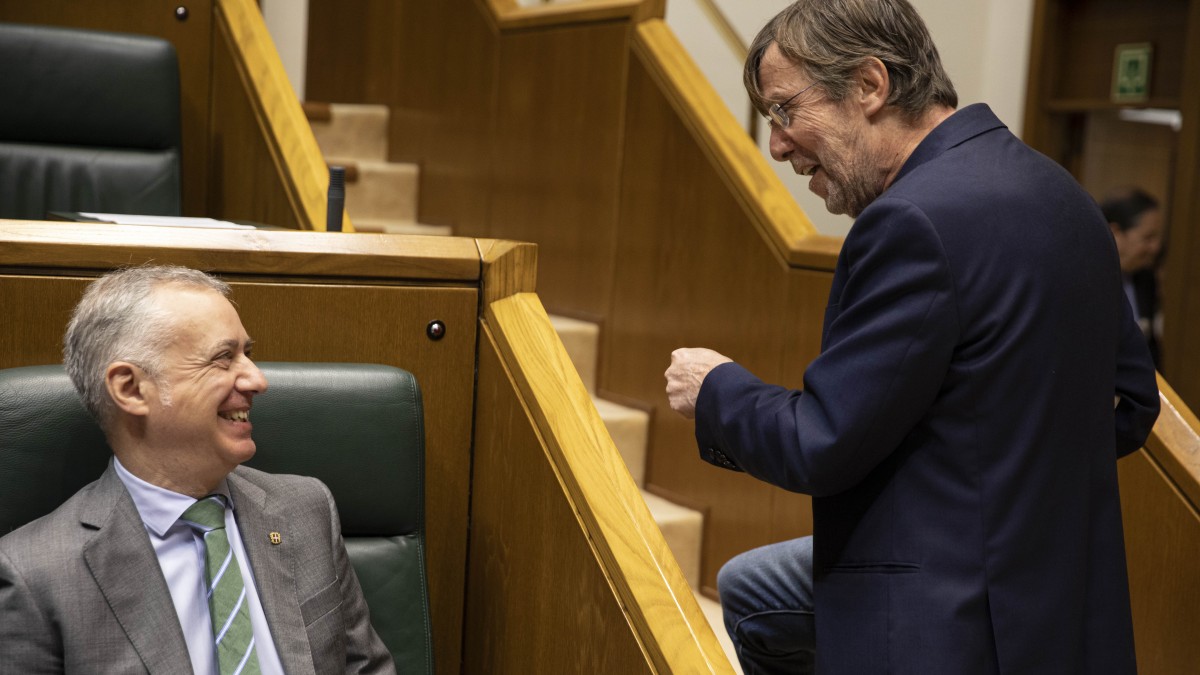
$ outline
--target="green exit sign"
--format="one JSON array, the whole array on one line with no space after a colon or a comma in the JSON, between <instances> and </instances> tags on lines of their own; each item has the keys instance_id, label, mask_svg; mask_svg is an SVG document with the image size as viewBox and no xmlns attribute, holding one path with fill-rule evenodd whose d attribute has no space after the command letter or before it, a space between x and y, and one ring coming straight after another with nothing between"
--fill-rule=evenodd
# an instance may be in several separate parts
<instances>
[{"instance_id":1,"label":"green exit sign","mask_svg":"<svg viewBox=\"0 0 1200 675\"><path fill-rule=\"evenodd\" d=\"M1153 49L1151 43L1118 44L1115 50L1111 97L1114 102L1125 103L1145 102L1149 97L1152 55Z\"/></svg>"}]
</instances>

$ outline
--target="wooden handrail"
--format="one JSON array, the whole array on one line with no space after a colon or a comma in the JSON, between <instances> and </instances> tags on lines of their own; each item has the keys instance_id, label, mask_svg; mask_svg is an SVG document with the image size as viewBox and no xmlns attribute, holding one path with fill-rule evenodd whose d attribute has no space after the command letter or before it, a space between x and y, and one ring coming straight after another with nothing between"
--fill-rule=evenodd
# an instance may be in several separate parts
<instances>
[{"instance_id":1,"label":"wooden handrail","mask_svg":"<svg viewBox=\"0 0 1200 675\"><path fill-rule=\"evenodd\" d=\"M0 220L0 266L25 266L67 271L111 268L117 259L133 265L152 259L171 259L177 264L212 270L218 263L225 272L362 279L417 280L471 283L480 277L479 251L471 239L364 233L318 233L281 230L202 229L165 226L120 225L85 222L55 222ZM53 259L44 254L53 246Z\"/></svg>"},{"instance_id":2,"label":"wooden handrail","mask_svg":"<svg viewBox=\"0 0 1200 675\"><path fill-rule=\"evenodd\" d=\"M324 231L326 226L326 193L329 182L328 169L297 96L288 79L282 63L259 10L252 0L218 0L214 8L214 15L218 27L228 35L235 62L263 134L292 206L299 218L302 229ZM353 227L348 215L343 214L343 230L352 233Z\"/></svg>"},{"instance_id":3,"label":"wooden handrail","mask_svg":"<svg viewBox=\"0 0 1200 675\"><path fill-rule=\"evenodd\" d=\"M1161 407L1161 412L1150 437L1147 441L1146 448L1151 457L1176 488L1190 503L1192 510L1200 515L1200 422L1160 373L1158 379Z\"/></svg>"},{"instance_id":4,"label":"wooden handrail","mask_svg":"<svg viewBox=\"0 0 1200 675\"><path fill-rule=\"evenodd\" d=\"M518 293L489 303L484 318L521 392L570 499L616 591L637 640L658 673L734 673L647 506L535 293Z\"/></svg>"},{"instance_id":5,"label":"wooden handrail","mask_svg":"<svg viewBox=\"0 0 1200 675\"><path fill-rule=\"evenodd\" d=\"M501 30L516 30L540 27L557 27L622 19L631 19L639 20L664 16L665 0L581 0L577 2L543 4L532 6L520 6L513 0L484 0L492 19Z\"/></svg>"}]
</instances>

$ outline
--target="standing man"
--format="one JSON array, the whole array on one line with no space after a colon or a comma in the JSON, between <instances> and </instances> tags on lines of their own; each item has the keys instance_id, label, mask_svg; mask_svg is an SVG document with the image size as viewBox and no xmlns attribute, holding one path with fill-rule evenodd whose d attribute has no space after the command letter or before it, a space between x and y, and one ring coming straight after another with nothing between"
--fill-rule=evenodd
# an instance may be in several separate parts
<instances>
[{"instance_id":1,"label":"standing man","mask_svg":"<svg viewBox=\"0 0 1200 675\"><path fill-rule=\"evenodd\" d=\"M666 373L672 408L694 418L702 458L813 497L814 537L755 550L729 562L718 577L727 624L747 673L812 672L843 674L1130 673L1136 670L1115 460L1142 445L1159 411L1156 382L1149 355L1125 300L1113 240L1096 204L1066 172L1016 139L984 104L956 110L958 100L924 24L907 0L798 0L761 31L746 62L745 79L751 97L771 121L771 154L792 165L832 212L856 216L838 260L825 319L822 352L806 370L802 392L766 384L729 359L706 349L677 349Z\"/></svg>"},{"instance_id":2,"label":"standing man","mask_svg":"<svg viewBox=\"0 0 1200 675\"><path fill-rule=\"evenodd\" d=\"M146 673L220 675L235 673L395 673L392 658L370 624L367 607L342 541L337 512L328 489L314 478L266 474L240 465L255 454L250 415L253 398L267 390L266 378L250 359L253 344L228 298L230 286L201 272L179 267L140 267L110 273L91 284L73 313L64 341L65 368L115 454L104 474L50 514L0 538L0 673ZM293 534L280 547L242 533L264 533L286 522Z\"/></svg>"}]
</instances>

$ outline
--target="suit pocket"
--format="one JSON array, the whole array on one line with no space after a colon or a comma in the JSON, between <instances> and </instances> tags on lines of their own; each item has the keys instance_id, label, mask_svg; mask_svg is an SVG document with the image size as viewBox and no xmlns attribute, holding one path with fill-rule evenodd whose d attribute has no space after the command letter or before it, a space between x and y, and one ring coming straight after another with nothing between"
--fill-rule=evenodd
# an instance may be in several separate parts
<instances>
[{"instance_id":1,"label":"suit pocket","mask_svg":"<svg viewBox=\"0 0 1200 675\"><path fill-rule=\"evenodd\" d=\"M301 603L301 611L304 623L306 627L310 626L315 622L341 606L342 598L338 581L335 577L333 582L319 591L311 597Z\"/></svg>"},{"instance_id":2,"label":"suit pocket","mask_svg":"<svg viewBox=\"0 0 1200 675\"><path fill-rule=\"evenodd\" d=\"M888 562L848 562L831 565L826 569L830 573L890 574L912 574L920 571L920 565L916 563L886 561Z\"/></svg>"},{"instance_id":3,"label":"suit pocket","mask_svg":"<svg viewBox=\"0 0 1200 675\"><path fill-rule=\"evenodd\" d=\"M818 578L816 589L817 642L820 646L821 672L862 675L940 672L935 669L922 671L912 667L924 645L920 635L925 618L907 599L920 596L922 576L919 565L906 562L869 561L831 566Z\"/></svg>"}]
</instances>

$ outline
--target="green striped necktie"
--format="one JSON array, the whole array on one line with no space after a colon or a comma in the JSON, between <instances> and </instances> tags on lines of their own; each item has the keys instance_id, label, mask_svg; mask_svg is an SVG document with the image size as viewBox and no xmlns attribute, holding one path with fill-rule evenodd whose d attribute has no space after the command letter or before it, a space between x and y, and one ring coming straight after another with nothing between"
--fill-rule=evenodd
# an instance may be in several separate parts
<instances>
[{"instance_id":1,"label":"green striped necktie","mask_svg":"<svg viewBox=\"0 0 1200 675\"><path fill-rule=\"evenodd\" d=\"M203 539L205 548L207 597L212 623L217 658L221 675L258 675L260 671L249 612L247 594L237 560L233 554L225 528L225 496L214 494L197 501L183 513L181 520L194 529Z\"/></svg>"}]
</instances>

